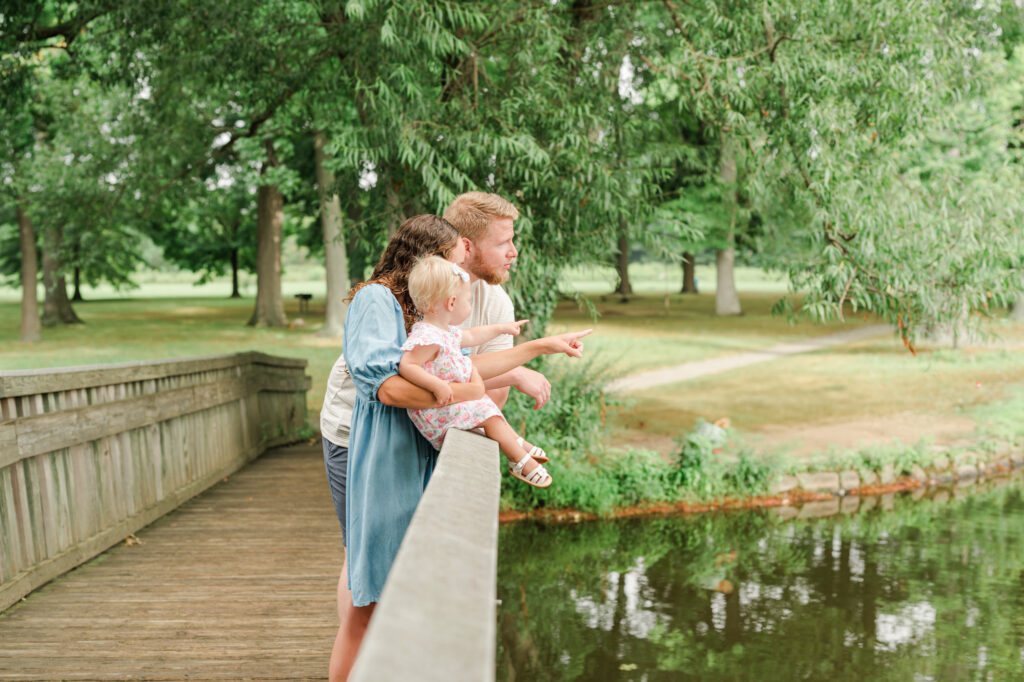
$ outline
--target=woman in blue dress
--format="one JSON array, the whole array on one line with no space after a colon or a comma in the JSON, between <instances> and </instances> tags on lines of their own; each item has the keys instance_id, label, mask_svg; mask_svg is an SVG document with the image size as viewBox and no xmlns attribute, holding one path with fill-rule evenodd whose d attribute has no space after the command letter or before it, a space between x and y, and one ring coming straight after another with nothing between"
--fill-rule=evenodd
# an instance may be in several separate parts
<instances>
[{"instance_id":1,"label":"woman in blue dress","mask_svg":"<svg viewBox=\"0 0 1024 682\"><path fill-rule=\"evenodd\" d=\"M398 366L408 329L419 319L407 289L408 273L419 258L437 254L461 265L467 251L455 228L438 215L419 215L406 220L389 244L368 281L354 288L344 327L343 354L356 390L349 437L345 531L347 574L352 606L339 604L339 612L345 611L332 657L330 678L345 680L410 520L435 466L438 454L410 421L406 408L423 408L435 405L434 395L399 377ZM508 350L476 356L474 380L468 383L452 383L453 401L481 399L485 392L483 380L506 372L542 354L564 353L580 358L583 332L532 340ZM346 598L339 589L339 601Z\"/></svg>"}]
</instances>

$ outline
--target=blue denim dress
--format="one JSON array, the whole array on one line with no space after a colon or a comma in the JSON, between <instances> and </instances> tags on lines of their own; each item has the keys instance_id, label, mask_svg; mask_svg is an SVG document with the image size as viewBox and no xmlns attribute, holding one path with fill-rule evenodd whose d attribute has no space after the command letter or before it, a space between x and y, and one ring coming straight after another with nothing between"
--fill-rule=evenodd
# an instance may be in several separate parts
<instances>
[{"instance_id":1,"label":"blue denim dress","mask_svg":"<svg viewBox=\"0 0 1024 682\"><path fill-rule=\"evenodd\" d=\"M377 400L377 391L385 380L397 374L406 332L401 308L391 291L385 286L373 284L360 289L349 306L344 327L343 353L357 392L350 431L346 520L348 583L355 607L378 601L386 579L404 535L437 461L437 453L421 435L410 420L406 409L388 406Z\"/></svg>"}]
</instances>

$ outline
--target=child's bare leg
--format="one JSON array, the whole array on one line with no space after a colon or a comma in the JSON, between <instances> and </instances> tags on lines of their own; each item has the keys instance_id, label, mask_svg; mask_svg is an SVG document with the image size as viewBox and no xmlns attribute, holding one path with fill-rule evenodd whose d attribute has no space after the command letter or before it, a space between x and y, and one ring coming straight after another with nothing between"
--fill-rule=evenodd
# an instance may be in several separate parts
<instances>
[{"instance_id":1,"label":"child's bare leg","mask_svg":"<svg viewBox=\"0 0 1024 682\"><path fill-rule=\"evenodd\" d=\"M498 442L501 451L511 462L518 462L528 455L528 451L517 443L518 435L501 416L493 416L484 421L481 425L489 438ZM532 459L524 465L523 474L528 475L540 465Z\"/></svg>"}]
</instances>

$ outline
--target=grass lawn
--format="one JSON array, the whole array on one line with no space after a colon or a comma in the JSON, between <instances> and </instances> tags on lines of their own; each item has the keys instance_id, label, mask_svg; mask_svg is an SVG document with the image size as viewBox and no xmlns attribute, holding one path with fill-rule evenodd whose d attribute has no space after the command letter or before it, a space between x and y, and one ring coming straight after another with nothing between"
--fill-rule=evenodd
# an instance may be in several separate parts
<instances>
[{"instance_id":1,"label":"grass lawn","mask_svg":"<svg viewBox=\"0 0 1024 682\"><path fill-rule=\"evenodd\" d=\"M999 338L994 345L954 351L922 345L916 358L890 337L881 337L837 349L784 358L680 384L649 389L629 396L624 405L611 411L612 441L670 452L674 439L691 429L698 418L730 417L734 426L768 449L774 447L817 452L831 447L851 447L885 433L911 442L928 433L953 440L972 430L979 410L995 410L1024 386L1024 326L997 321L993 327ZM12 297L0 297L0 369L42 368L253 351L307 359L313 383L307 399L313 414L320 409L327 375L341 348L340 340L319 338L315 333L322 321L322 296L305 277L285 286L286 310L293 321L299 316L292 291L311 291L315 297L303 325L287 329L254 329L244 326L252 310L252 299L227 300L223 281L197 295L160 297L189 290L179 277L146 283L132 298L97 298L102 292L85 290L89 300L74 307L86 324L43 330L43 341L32 345L18 341L19 305ZM716 318L713 293L680 296L678 269L648 263L630 269L640 294L625 304L609 293L615 276L607 269L576 270L561 289L588 292L600 315L596 322L569 300L559 304L550 332L595 326L595 334L587 339L587 354L597 366L613 367L615 376L719 356L873 324L877 321L854 316L845 323L818 325L771 316L770 308L784 290L778 281L755 270L741 270L737 279L749 287L741 293L744 316ZM698 277L712 281L709 268Z\"/></svg>"},{"instance_id":2,"label":"grass lawn","mask_svg":"<svg viewBox=\"0 0 1024 682\"><path fill-rule=\"evenodd\" d=\"M631 394L613 414L613 440L666 452L674 450L673 440L692 428L699 417L711 421L729 416L733 427L750 437L751 444L763 451L775 449L800 456L820 455L826 450L843 450L886 442L895 437L908 444L927 436L944 445L971 436L985 412L999 413L999 404L1019 399L1024 383L1024 326L998 322L994 326L998 336L990 345L954 350L923 345L914 357L892 338L881 337L830 350L788 357L682 383L657 387Z\"/></svg>"},{"instance_id":3,"label":"grass lawn","mask_svg":"<svg viewBox=\"0 0 1024 682\"><path fill-rule=\"evenodd\" d=\"M320 408L328 374L341 349L340 340L319 338L315 333L323 321L323 298L311 300L310 313L303 315L304 326L286 329L255 329L245 326L253 308L251 298L195 297L112 298L75 303L75 310L86 324L43 329L43 340L32 345L18 341L20 310L16 301L0 302L0 369L27 369L220 354L251 350L307 359L313 383L307 403L314 412ZM770 316L770 308L780 294L760 292L741 295L745 314L739 317L715 318L713 294L670 295L667 311L664 296L643 294L624 304L615 296L593 298L600 315L596 323L570 300L559 304L550 332L595 326L595 333L587 339L588 354L600 364L613 366L618 375L763 347L784 340L826 334L866 323L859 318L844 325L789 324L785 319ZM293 322L298 316L296 300L285 297L286 311ZM166 292L167 282L144 286L141 293Z\"/></svg>"},{"instance_id":4,"label":"grass lawn","mask_svg":"<svg viewBox=\"0 0 1024 682\"><path fill-rule=\"evenodd\" d=\"M222 277L200 286L192 286L193 274L150 272L138 275L139 289L116 292L108 287L84 288L85 301L74 306L86 325L44 329L42 342L27 345L18 341L20 318L18 289L0 287L0 370L69 366L228 353L250 350L307 359L313 381L308 400L311 411L319 411L328 373L341 349L340 340L318 338L314 332L322 324L324 288L321 265L300 262L289 267L282 288L289 319L299 317L294 293L309 292L314 296L302 327L287 329L252 329L244 326L252 311L254 286L251 275L242 277L243 299L228 300L229 282ZM681 288L680 268L651 262L630 266L633 285L642 294L626 305L619 302L617 296L600 297L614 287L615 274L612 268L591 267L568 270L560 286L564 292L580 292L592 298L601 314L587 346L602 363L614 364L619 374L770 345L781 339L828 333L838 326L790 325L783 319L770 317L769 310L786 286L776 278L752 268L737 268L737 282L755 293L743 294L745 316L719 320L713 316L713 292L690 297L671 293L667 312L664 293ZM551 332L594 326L594 322L572 302L564 302L558 308ZM706 265L697 268L700 284L714 285L714 269Z\"/></svg>"},{"instance_id":5,"label":"grass lawn","mask_svg":"<svg viewBox=\"0 0 1024 682\"><path fill-rule=\"evenodd\" d=\"M623 304L617 295L595 296L591 298L599 314L596 322L573 301L563 301L557 307L555 317L548 331L552 333L594 327L595 331L586 341L588 354L595 355L601 363L614 366L616 375L625 375L641 371L757 349L789 341L835 333L877 323L875 318L851 317L846 321L818 325L807 322L790 323L784 318L771 315L771 308L782 294L778 292L742 292L740 297L744 315L732 317L716 317L713 293L686 295L675 293L667 295L642 294Z\"/></svg>"},{"instance_id":6,"label":"grass lawn","mask_svg":"<svg viewBox=\"0 0 1024 682\"><path fill-rule=\"evenodd\" d=\"M86 324L43 329L41 342L31 344L18 341L20 310L17 303L0 302L0 369L23 369L111 363L129 361L224 354L253 350L275 355L308 359L307 371L314 380L307 399L311 410L320 411L328 372L341 351L341 340L320 338L314 334L324 319L322 306L313 306L311 314L303 315L306 326L284 329L256 329L245 326L253 307L252 299L202 298L142 298L89 301L75 304L75 310ZM296 301L286 301L286 310L293 321L298 317Z\"/></svg>"},{"instance_id":7,"label":"grass lawn","mask_svg":"<svg viewBox=\"0 0 1024 682\"><path fill-rule=\"evenodd\" d=\"M631 284L636 294L659 294L680 292L682 281L681 268L676 264L654 262L632 263L629 268ZM618 279L616 270L610 267L592 265L564 269L559 285L562 291L568 293L578 292L590 295L602 295L615 289ZM737 288L743 292L756 292L781 294L787 290L787 282L784 276L753 267L737 266L734 273ZM716 271L714 265L697 265L695 273L698 289L703 293L714 293L716 286Z\"/></svg>"}]
</instances>

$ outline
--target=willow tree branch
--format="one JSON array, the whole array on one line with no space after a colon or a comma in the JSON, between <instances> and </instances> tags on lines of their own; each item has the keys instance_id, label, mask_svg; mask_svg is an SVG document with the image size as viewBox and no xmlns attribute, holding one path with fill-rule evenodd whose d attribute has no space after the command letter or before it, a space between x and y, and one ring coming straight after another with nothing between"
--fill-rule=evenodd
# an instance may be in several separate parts
<instances>
[{"instance_id":1,"label":"willow tree branch","mask_svg":"<svg viewBox=\"0 0 1024 682\"><path fill-rule=\"evenodd\" d=\"M58 37L64 37L64 47L68 47L90 22L106 13L106 11L97 9L52 26L37 26L34 21L24 25L13 33L20 35L23 42L37 42L49 40Z\"/></svg>"}]
</instances>

